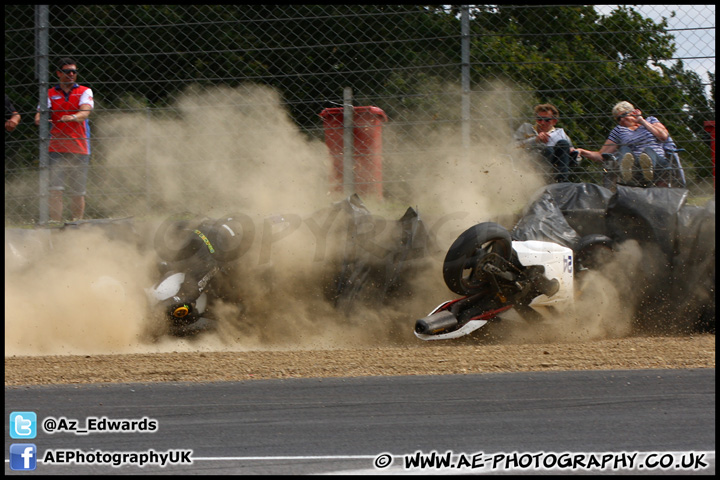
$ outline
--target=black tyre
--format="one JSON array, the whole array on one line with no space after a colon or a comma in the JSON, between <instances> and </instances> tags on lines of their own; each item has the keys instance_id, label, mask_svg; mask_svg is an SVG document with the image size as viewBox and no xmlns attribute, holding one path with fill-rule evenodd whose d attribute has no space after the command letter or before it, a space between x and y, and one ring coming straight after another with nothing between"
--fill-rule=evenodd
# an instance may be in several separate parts
<instances>
[{"instance_id":1,"label":"black tyre","mask_svg":"<svg viewBox=\"0 0 720 480\"><path fill-rule=\"evenodd\" d=\"M512 243L510 234L507 229L497 223L485 222L474 226L462 233L451 246L446 255L443 266L443 279L450 290L459 295L469 295L477 293L487 288L489 279L484 276L477 268L488 254L496 254L509 261L512 256Z\"/></svg>"},{"instance_id":2,"label":"black tyre","mask_svg":"<svg viewBox=\"0 0 720 480\"><path fill-rule=\"evenodd\" d=\"M599 234L590 234L581 238L575 252L575 271L586 269L597 269L610 262L613 256L613 243L612 239L605 235Z\"/></svg>"}]
</instances>

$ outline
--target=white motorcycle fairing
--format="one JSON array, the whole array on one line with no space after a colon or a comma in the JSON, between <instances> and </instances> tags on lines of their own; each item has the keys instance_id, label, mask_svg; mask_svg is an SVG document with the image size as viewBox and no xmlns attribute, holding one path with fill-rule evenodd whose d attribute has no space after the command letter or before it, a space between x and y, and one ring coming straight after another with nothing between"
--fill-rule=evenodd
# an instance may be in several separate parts
<instances>
[{"instance_id":1,"label":"white motorcycle fairing","mask_svg":"<svg viewBox=\"0 0 720 480\"><path fill-rule=\"evenodd\" d=\"M171 275L161 281L153 287L145 290L150 300L158 303L171 298L177 295L185 279L185 273L179 272Z\"/></svg>"},{"instance_id":2,"label":"white motorcycle fairing","mask_svg":"<svg viewBox=\"0 0 720 480\"><path fill-rule=\"evenodd\" d=\"M529 305L534 308L543 306L570 306L574 300L574 274L573 270L574 254L572 249L552 242L531 240L532 241L513 241L512 246L518 256L519 261L523 266L540 265L545 267L545 276L550 279L557 279L559 283L559 290L550 297L542 294L535 298Z\"/></svg>"},{"instance_id":3,"label":"white motorcycle fairing","mask_svg":"<svg viewBox=\"0 0 720 480\"><path fill-rule=\"evenodd\" d=\"M152 288L146 289L146 293L151 301L155 304L174 298L178 301L181 300L176 297L179 292L181 287L185 280L185 273L180 272L170 275ZM207 294L203 291L195 301L195 308L198 313L204 313L207 306Z\"/></svg>"}]
</instances>

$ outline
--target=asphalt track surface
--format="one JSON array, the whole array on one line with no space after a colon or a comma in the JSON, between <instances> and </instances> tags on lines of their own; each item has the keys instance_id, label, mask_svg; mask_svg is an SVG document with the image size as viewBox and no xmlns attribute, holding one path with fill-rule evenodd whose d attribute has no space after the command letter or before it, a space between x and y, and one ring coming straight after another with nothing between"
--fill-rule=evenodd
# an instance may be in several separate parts
<instances>
[{"instance_id":1,"label":"asphalt track surface","mask_svg":"<svg viewBox=\"0 0 720 480\"><path fill-rule=\"evenodd\" d=\"M689 370L592 371L426 376L267 380L202 384L195 383L121 384L5 387L5 474L346 474L441 473L599 473L599 470L534 469L531 458L559 458L561 454L596 453L596 458L614 453L619 468L605 473L676 474L715 474L715 369ZM42 461L50 450L56 457L61 449L96 454L180 450L191 450L192 464L160 466L90 464L58 465ZM155 420L158 426L155 432L46 433L41 425L48 419L78 421L77 429L88 428L88 418ZM465 460L476 458L475 468L453 463L458 468L436 467L405 469L406 458L418 452L426 456L450 452L455 463L463 453ZM10 439L9 413L18 411L33 411L37 414L38 434L34 440ZM9 464L10 443L34 443L39 459L35 471L12 471ZM700 459L706 468L676 470L674 466L684 460ZM632 453L638 453L632 469L623 469ZM672 466L660 468L659 460L672 458Z\"/></svg>"}]
</instances>

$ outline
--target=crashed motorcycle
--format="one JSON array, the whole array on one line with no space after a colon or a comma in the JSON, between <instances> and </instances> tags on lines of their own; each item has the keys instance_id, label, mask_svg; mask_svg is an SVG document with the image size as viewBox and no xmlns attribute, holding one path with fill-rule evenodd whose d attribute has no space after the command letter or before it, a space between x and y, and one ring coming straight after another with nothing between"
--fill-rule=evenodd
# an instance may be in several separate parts
<instances>
[{"instance_id":1,"label":"crashed motorcycle","mask_svg":"<svg viewBox=\"0 0 720 480\"><path fill-rule=\"evenodd\" d=\"M154 285L145 290L150 310L153 316L161 319L160 325L167 328L169 334L180 337L193 335L216 328L218 319L213 312L212 305L218 300L229 301L239 305L242 301L232 293L236 293L234 263L246 249L243 245L243 235L248 238L247 231L230 215L217 220L205 218L192 221L165 222L158 230L155 236L155 249L160 257L157 267L160 278Z\"/></svg>"},{"instance_id":2,"label":"crashed motorcycle","mask_svg":"<svg viewBox=\"0 0 720 480\"><path fill-rule=\"evenodd\" d=\"M422 340L452 339L467 335L490 323L499 321L516 311L524 321L532 322L555 314L557 310L574 308L575 288L580 276L591 270L598 270L610 263L623 242L634 241L639 245L638 268L624 272L636 288L629 304L639 325L646 321L655 328L673 328L688 331L714 331L715 303L715 219L714 198L703 207L686 204L688 190L669 188L636 188L619 186L616 193L598 185L566 183L547 186L535 196L511 231L496 223L488 222L475 225L461 234L448 250L443 265L443 278L448 288L461 297L443 303L415 323L415 335Z\"/></svg>"},{"instance_id":3,"label":"crashed motorcycle","mask_svg":"<svg viewBox=\"0 0 720 480\"><path fill-rule=\"evenodd\" d=\"M217 301L233 304L244 313L243 291L248 292L241 280L263 285L266 292L274 290L275 271L284 271L281 265L275 266L270 261L257 266L241 259L249 249L257 230L251 218L241 213L214 220L206 218L188 221L165 221L156 232L154 249L160 257L157 283L145 290L156 325L162 325L171 336L190 336L216 328L218 320L214 306ZM362 305L364 309L385 304L406 293L409 277L417 274L426 262L422 262L429 238L424 224L415 210L409 207L400 219L389 221L371 214L358 195L354 194L314 213L304 221L313 225L322 225L327 236L322 242L330 252L322 262L316 262L313 267L320 281L317 289L333 307L346 313ZM273 225L285 230L283 235L300 227L304 220L298 215L275 215L263 219L263 230Z\"/></svg>"},{"instance_id":4,"label":"crashed motorcycle","mask_svg":"<svg viewBox=\"0 0 720 480\"><path fill-rule=\"evenodd\" d=\"M457 338L468 335L484 326L489 322L498 321L513 310L529 321L540 319L547 312L571 308L574 296L574 269L576 265L575 254L572 249L552 242L532 240L526 241L513 241L508 230L496 223L486 222L474 226L462 233L449 248L443 264L443 276L445 283L453 292L462 296L456 299L444 302L415 323L415 335L422 340L443 340ZM585 257L595 247L609 248L604 239L598 239L582 251Z\"/></svg>"}]
</instances>

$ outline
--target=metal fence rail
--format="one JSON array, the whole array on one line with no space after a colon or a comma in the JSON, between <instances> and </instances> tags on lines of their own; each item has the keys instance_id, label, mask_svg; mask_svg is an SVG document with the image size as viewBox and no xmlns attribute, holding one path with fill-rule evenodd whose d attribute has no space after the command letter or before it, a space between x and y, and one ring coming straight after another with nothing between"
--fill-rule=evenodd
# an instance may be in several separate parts
<instances>
[{"instance_id":1,"label":"metal fence rail","mask_svg":"<svg viewBox=\"0 0 720 480\"><path fill-rule=\"evenodd\" d=\"M328 5L279 6L223 5L160 6L120 5L33 6L5 5L5 89L22 116L20 127L5 136L5 205L6 225L45 221L43 175L47 135L32 123L44 87L57 81L55 61L64 55L78 60L78 83L92 87L96 104L91 119L92 149L86 216L92 218L151 215L161 212L247 209L269 211L321 203L351 190L392 205L416 204L436 211L517 209L544 180L526 157L511 147L511 134L522 122L533 122L533 104L550 102L560 109L560 122L577 146L598 150L614 125L609 111L617 101L628 100L667 125L680 148L691 195L700 198L714 195L714 158L706 122L714 120L715 6L466 6L460 7ZM383 113L355 114L357 136L352 152L341 142L333 159L326 137L343 137L342 117L333 116L346 107L349 88L354 106L375 106ZM601 166L585 160L573 173L578 181L602 182ZM352 153L356 175L350 180L346 160ZM358 145L358 133L371 143Z\"/></svg>"}]
</instances>

